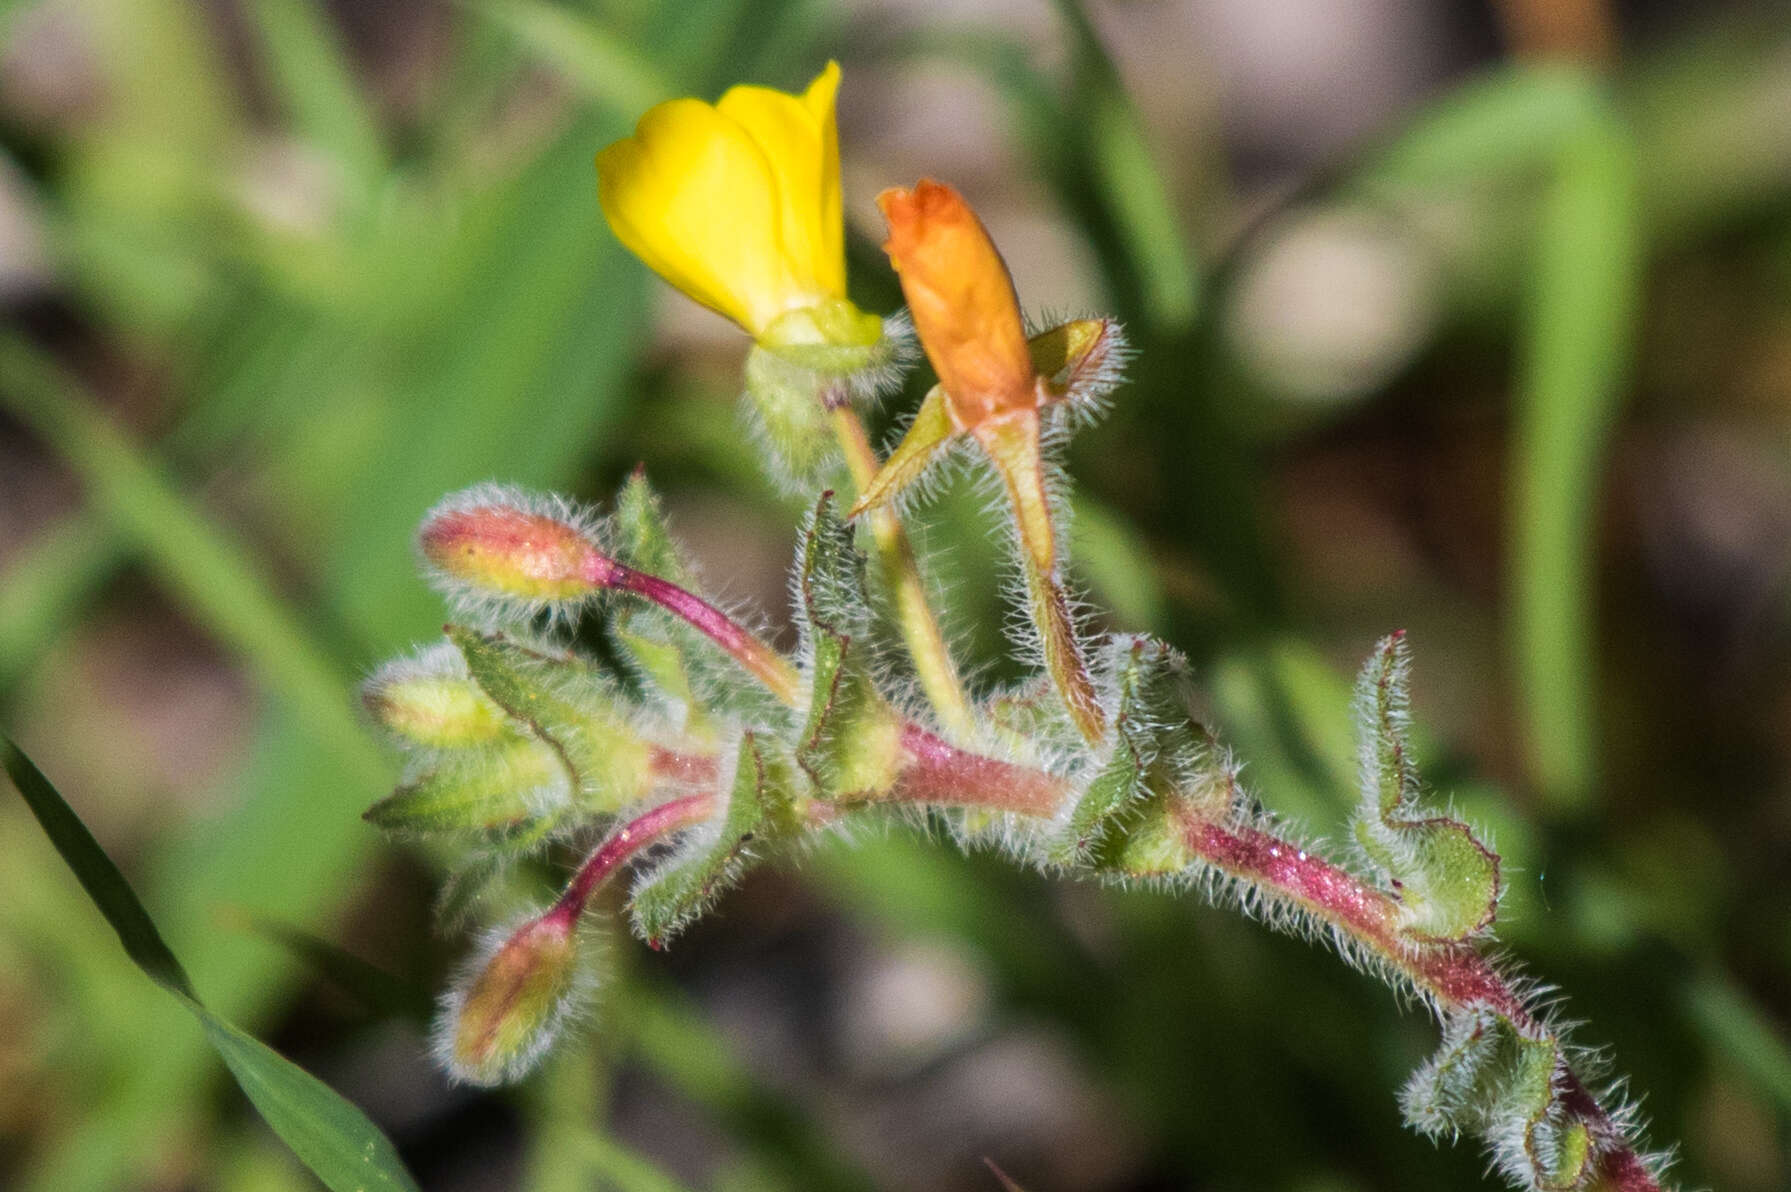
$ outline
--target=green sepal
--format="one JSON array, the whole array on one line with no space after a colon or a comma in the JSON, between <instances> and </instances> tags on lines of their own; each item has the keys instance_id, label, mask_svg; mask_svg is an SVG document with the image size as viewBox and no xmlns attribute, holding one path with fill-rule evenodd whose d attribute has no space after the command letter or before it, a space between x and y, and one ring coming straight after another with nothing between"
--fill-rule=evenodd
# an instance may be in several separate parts
<instances>
[{"instance_id":1,"label":"green sepal","mask_svg":"<svg viewBox=\"0 0 1791 1192\"><path fill-rule=\"evenodd\" d=\"M1110 733L1111 752L1047 847L1048 860L1063 865L1091 864L1109 837L1124 830L1153 792L1185 787L1206 764L1205 737L1191 721L1185 685L1185 660L1174 650L1153 638L1116 637L1110 646L1109 667L1118 694L1117 711Z\"/></svg>"},{"instance_id":2,"label":"green sepal","mask_svg":"<svg viewBox=\"0 0 1791 1192\"><path fill-rule=\"evenodd\" d=\"M1533 1036L1518 1031L1509 1020L1482 1006L1456 1012L1447 1020L1439 1052L1416 1073L1400 1094L1407 1123L1433 1138L1475 1132L1492 1139L1501 1167L1522 1167L1529 1186L1546 1192L1566 1192L1584 1187L1593 1160L1591 1135L1585 1122L1570 1112L1558 1094L1557 1083L1567 1070L1560 1040L1552 1035Z\"/></svg>"},{"instance_id":3,"label":"green sepal","mask_svg":"<svg viewBox=\"0 0 1791 1192\"><path fill-rule=\"evenodd\" d=\"M831 801L854 801L875 798L892 787L899 770L901 719L874 687L870 666L871 610L865 584L865 558L853 544L852 530L837 516L830 494L824 494L805 525L797 576L811 696L808 715L795 758L812 783L817 797Z\"/></svg>"},{"instance_id":4,"label":"green sepal","mask_svg":"<svg viewBox=\"0 0 1791 1192\"><path fill-rule=\"evenodd\" d=\"M1126 831L1108 835L1092 861L1104 873L1132 878L1166 878L1184 874L1198 860L1185 840L1183 825L1184 808L1175 795L1153 793L1136 805Z\"/></svg>"},{"instance_id":5,"label":"green sepal","mask_svg":"<svg viewBox=\"0 0 1791 1192\"><path fill-rule=\"evenodd\" d=\"M788 712L779 701L707 638L680 619L651 603L630 600L614 602L608 625L611 639L642 685L683 716L683 730L694 736L714 740L722 722L732 720L759 728L787 724ZM669 531L660 501L642 472L635 471L618 494L613 525L615 558L635 569L665 579L690 592L702 595L694 571Z\"/></svg>"},{"instance_id":6,"label":"green sepal","mask_svg":"<svg viewBox=\"0 0 1791 1192\"><path fill-rule=\"evenodd\" d=\"M784 312L757 336L757 346L792 363L844 384L859 384L856 379L866 372L885 368L899 345L889 334L891 327L879 316L861 311L846 299L827 299L813 305Z\"/></svg>"},{"instance_id":7,"label":"green sepal","mask_svg":"<svg viewBox=\"0 0 1791 1192\"><path fill-rule=\"evenodd\" d=\"M1358 844L1395 893L1402 907L1402 931L1413 937L1430 940L1460 940L1490 927L1496 913L1500 890L1499 857L1478 840L1467 825L1443 815L1431 814L1422 804L1422 786L1408 740L1409 708L1409 650L1402 632L1383 639L1357 678L1355 704L1361 732L1361 800L1352 827Z\"/></svg>"},{"instance_id":8,"label":"green sepal","mask_svg":"<svg viewBox=\"0 0 1791 1192\"><path fill-rule=\"evenodd\" d=\"M431 671L409 658L385 666L362 686L362 701L369 714L401 746L408 749L450 749L496 743L512 732L504 712L466 675Z\"/></svg>"},{"instance_id":9,"label":"green sepal","mask_svg":"<svg viewBox=\"0 0 1791 1192\"><path fill-rule=\"evenodd\" d=\"M776 742L749 732L742 736L725 809L718 816L688 833L675 852L638 881L631 895L631 918L635 933L653 947L660 947L700 914L719 893L738 879L752 859L749 848L755 841L781 838L794 832L791 765L774 752Z\"/></svg>"},{"instance_id":10,"label":"green sepal","mask_svg":"<svg viewBox=\"0 0 1791 1192\"><path fill-rule=\"evenodd\" d=\"M651 747L620 712L621 694L601 672L571 655L526 646L505 636L449 625L446 633L463 655L473 680L529 737L552 750L564 771L576 808L589 813L611 813L647 795L652 783Z\"/></svg>"},{"instance_id":11,"label":"green sepal","mask_svg":"<svg viewBox=\"0 0 1791 1192\"><path fill-rule=\"evenodd\" d=\"M861 493L853 510L854 515L879 507L895 499L930 469L942 452L956 440L958 433L952 423L943 387L936 385L928 391L902 439Z\"/></svg>"},{"instance_id":12,"label":"green sepal","mask_svg":"<svg viewBox=\"0 0 1791 1192\"><path fill-rule=\"evenodd\" d=\"M485 749L460 751L440 759L435 766L409 779L363 814L365 820L390 833L411 837L442 835L470 836L500 842L524 833L540 819L553 816L568 803L567 774L554 751L537 740L521 737Z\"/></svg>"},{"instance_id":13,"label":"green sepal","mask_svg":"<svg viewBox=\"0 0 1791 1192\"><path fill-rule=\"evenodd\" d=\"M825 390L836 383L829 375L790 358L788 354L755 345L749 352L745 367L745 394L748 412L769 470L778 483L793 490L810 489L825 482L827 476L841 461L840 449L832 431Z\"/></svg>"},{"instance_id":14,"label":"green sepal","mask_svg":"<svg viewBox=\"0 0 1791 1192\"><path fill-rule=\"evenodd\" d=\"M749 353L745 369L746 408L761 442L768 473L791 491L812 490L825 483L842 460L831 422L833 408L868 401L898 384L911 352L912 340L903 321L886 320L860 312L843 300L830 300L811 308L787 312L765 330Z\"/></svg>"}]
</instances>

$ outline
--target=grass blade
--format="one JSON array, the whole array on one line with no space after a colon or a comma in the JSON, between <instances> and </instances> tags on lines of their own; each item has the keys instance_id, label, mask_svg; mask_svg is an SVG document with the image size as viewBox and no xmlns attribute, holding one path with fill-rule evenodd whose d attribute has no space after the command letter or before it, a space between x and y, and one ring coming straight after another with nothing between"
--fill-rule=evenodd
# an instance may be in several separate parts
<instances>
[{"instance_id":1,"label":"grass blade","mask_svg":"<svg viewBox=\"0 0 1791 1192\"><path fill-rule=\"evenodd\" d=\"M10 739L0 734L0 768L4 768L42 828L103 915L113 927L128 955L153 980L182 996L193 997L192 983L125 879L83 823L38 768Z\"/></svg>"},{"instance_id":2,"label":"grass blade","mask_svg":"<svg viewBox=\"0 0 1791 1192\"><path fill-rule=\"evenodd\" d=\"M1524 328L1513 475L1512 640L1533 776L1558 811L1584 807L1596 781L1596 735L1591 602L1592 536L1600 471L1627 372L1638 299L1642 252L1634 147L1620 119L1608 110L1564 143L1554 179L1544 196Z\"/></svg>"},{"instance_id":3,"label":"grass blade","mask_svg":"<svg viewBox=\"0 0 1791 1192\"><path fill-rule=\"evenodd\" d=\"M378 1189L414 1192L416 1188L391 1143L362 1112L323 1083L203 1006L198 1000L184 970L122 874L48 779L10 739L0 734L0 761L59 853L118 935L127 953L146 975L178 996L199 1018L207 1037L257 1111L306 1165L334 1192L367 1192Z\"/></svg>"}]
</instances>

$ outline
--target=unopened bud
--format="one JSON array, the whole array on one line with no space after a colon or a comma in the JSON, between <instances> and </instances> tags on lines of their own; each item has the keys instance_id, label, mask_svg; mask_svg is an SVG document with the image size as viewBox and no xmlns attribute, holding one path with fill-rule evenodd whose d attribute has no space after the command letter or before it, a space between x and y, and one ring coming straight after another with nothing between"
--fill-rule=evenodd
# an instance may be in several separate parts
<instances>
[{"instance_id":1,"label":"unopened bud","mask_svg":"<svg viewBox=\"0 0 1791 1192\"><path fill-rule=\"evenodd\" d=\"M536 604L556 604L584 599L607 585L615 564L598 548L594 533L569 511L509 490L481 487L448 498L427 516L419 533L420 551L449 587L470 589L473 594Z\"/></svg>"},{"instance_id":2,"label":"unopened bud","mask_svg":"<svg viewBox=\"0 0 1791 1192\"><path fill-rule=\"evenodd\" d=\"M577 915L558 907L518 928L487 954L448 995L435 1034L439 1057L455 1080L486 1087L511 1083L526 1075L551 1045L575 1001L578 987Z\"/></svg>"},{"instance_id":3,"label":"unopened bud","mask_svg":"<svg viewBox=\"0 0 1791 1192\"><path fill-rule=\"evenodd\" d=\"M409 781L363 813L363 818L386 831L406 836L470 834L486 838L508 836L565 804L570 797L567 775L559 754L538 739L517 737L505 743L458 752L443 759L441 765Z\"/></svg>"},{"instance_id":4,"label":"unopened bud","mask_svg":"<svg viewBox=\"0 0 1791 1192\"><path fill-rule=\"evenodd\" d=\"M417 659L400 659L383 666L362 688L362 702L376 722L407 744L441 748L489 743L500 738L507 729L507 719L501 708L487 696L467 674L456 650L438 648Z\"/></svg>"}]
</instances>

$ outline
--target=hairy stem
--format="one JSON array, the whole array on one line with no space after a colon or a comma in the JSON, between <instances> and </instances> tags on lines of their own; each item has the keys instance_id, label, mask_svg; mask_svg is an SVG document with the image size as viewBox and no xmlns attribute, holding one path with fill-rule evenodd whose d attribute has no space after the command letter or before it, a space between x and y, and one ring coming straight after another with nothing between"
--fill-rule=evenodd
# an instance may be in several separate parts
<instances>
[{"instance_id":1,"label":"hairy stem","mask_svg":"<svg viewBox=\"0 0 1791 1192\"><path fill-rule=\"evenodd\" d=\"M1419 941L1400 934L1398 899L1303 848L1254 827L1221 825L1184 803L1177 814L1182 841L1197 859L1270 895L1296 903L1336 931L1340 941L1375 956L1398 972L1442 1011L1487 1008L1509 1022L1522 1035L1539 1038L1553 1034L1494 965L1471 941ZM1619 1192L1660 1192L1661 1186L1619 1126L1575 1074L1564 1070L1563 1101L1586 1124L1597 1148L1592 1187Z\"/></svg>"},{"instance_id":2,"label":"hairy stem","mask_svg":"<svg viewBox=\"0 0 1791 1192\"><path fill-rule=\"evenodd\" d=\"M716 643L785 704L799 708L802 698L802 678L797 668L781 654L703 599L671 582L597 555L602 565L587 578L607 588L632 592L676 615Z\"/></svg>"},{"instance_id":3,"label":"hairy stem","mask_svg":"<svg viewBox=\"0 0 1791 1192\"><path fill-rule=\"evenodd\" d=\"M1295 904L1332 929L1340 947L1352 954L1372 956L1391 968L1440 1011L1491 1010L1527 1038L1547 1038L1554 1034L1474 942L1415 939L1400 933L1401 907L1398 899L1300 845L1257 827L1218 821L1187 801L1176 801L1171 812L1178 837L1189 855L1273 901ZM946 745L911 727L904 730L903 747L916 759L888 797L937 807L964 807L1053 818L1071 792L1062 779L1042 771L967 755L933 757L929 751ZM1564 1069L1557 1078L1561 1102L1589 1129L1596 1151L1588 1188L1594 1192L1661 1192L1661 1184L1618 1124L1576 1073Z\"/></svg>"},{"instance_id":4,"label":"hairy stem","mask_svg":"<svg viewBox=\"0 0 1791 1192\"><path fill-rule=\"evenodd\" d=\"M963 740L971 738L975 722L966 694L928 598L913 549L896 514L884 506L871 512L870 521L873 541L893 589L898 620L923 691L949 732ZM856 491L862 493L876 474L880 463L856 411L843 402L831 408L835 434L844 453Z\"/></svg>"},{"instance_id":5,"label":"hairy stem","mask_svg":"<svg viewBox=\"0 0 1791 1192\"><path fill-rule=\"evenodd\" d=\"M587 858L545 918L563 921L577 921L593 893L610 877L644 849L670 833L703 821L715 812L715 797L711 794L697 794L679 798L653 808L611 833Z\"/></svg>"}]
</instances>

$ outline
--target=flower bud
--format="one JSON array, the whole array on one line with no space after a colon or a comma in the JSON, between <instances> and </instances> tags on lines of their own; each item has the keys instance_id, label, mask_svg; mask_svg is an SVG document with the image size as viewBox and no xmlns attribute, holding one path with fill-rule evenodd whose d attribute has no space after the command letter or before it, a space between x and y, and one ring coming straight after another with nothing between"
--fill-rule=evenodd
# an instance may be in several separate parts
<instances>
[{"instance_id":1,"label":"flower bud","mask_svg":"<svg viewBox=\"0 0 1791 1192\"><path fill-rule=\"evenodd\" d=\"M446 748L485 744L498 740L506 731L507 719L501 708L488 697L466 673L457 651L437 648L416 659L400 659L385 665L362 687L362 701L372 718L407 745Z\"/></svg>"},{"instance_id":2,"label":"flower bud","mask_svg":"<svg viewBox=\"0 0 1791 1192\"><path fill-rule=\"evenodd\" d=\"M499 839L526 829L532 822L566 805L571 796L562 756L544 742L532 738L516 737L497 745L457 751L441 759L441 765L415 775L362 814L364 819L387 832L407 836L469 834L482 839Z\"/></svg>"},{"instance_id":3,"label":"flower bud","mask_svg":"<svg viewBox=\"0 0 1791 1192\"><path fill-rule=\"evenodd\" d=\"M598 548L594 533L569 511L508 490L480 487L448 498L426 517L419 534L420 550L446 588L482 597L495 597L538 606L580 601L603 588L614 570L614 563Z\"/></svg>"},{"instance_id":4,"label":"flower bud","mask_svg":"<svg viewBox=\"0 0 1791 1192\"><path fill-rule=\"evenodd\" d=\"M577 915L559 906L523 924L483 957L447 996L434 1039L442 1062L455 1080L487 1087L514 1082L524 1076L544 1054L566 1019L577 994Z\"/></svg>"}]
</instances>

